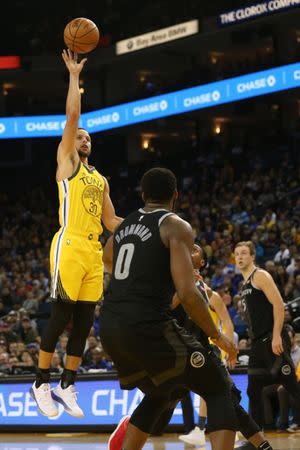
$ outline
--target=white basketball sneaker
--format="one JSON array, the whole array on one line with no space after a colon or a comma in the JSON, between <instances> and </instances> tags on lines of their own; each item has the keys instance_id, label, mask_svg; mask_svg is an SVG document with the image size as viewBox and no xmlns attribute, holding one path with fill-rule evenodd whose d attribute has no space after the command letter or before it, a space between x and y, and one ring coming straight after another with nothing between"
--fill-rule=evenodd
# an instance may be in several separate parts
<instances>
[{"instance_id":1,"label":"white basketball sneaker","mask_svg":"<svg viewBox=\"0 0 300 450\"><path fill-rule=\"evenodd\" d=\"M239 434L240 433L236 432L235 437L235 443L234 448L239 448L240 444L242 443L240 437L239 438Z\"/></svg>"},{"instance_id":2,"label":"white basketball sneaker","mask_svg":"<svg viewBox=\"0 0 300 450\"><path fill-rule=\"evenodd\" d=\"M197 446L204 446L206 442L204 430L200 430L200 428L196 426L190 433L183 435L179 435L179 440L180 440L186 443Z\"/></svg>"},{"instance_id":3,"label":"white basketball sneaker","mask_svg":"<svg viewBox=\"0 0 300 450\"><path fill-rule=\"evenodd\" d=\"M59 412L54 403L52 399L51 392L50 383L42 383L37 389L35 381L30 389L31 397L34 399L41 414L48 417L53 417L58 416Z\"/></svg>"},{"instance_id":4,"label":"white basketball sneaker","mask_svg":"<svg viewBox=\"0 0 300 450\"><path fill-rule=\"evenodd\" d=\"M77 403L77 395L74 385L70 385L70 386L64 389L61 386L61 382L51 393L52 399L61 404L62 404L66 412L73 416L73 417L82 418L84 417L84 413Z\"/></svg>"},{"instance_id":5,"label":"white basketball sneaker","mask_svg":"<svg viewBox=\"0 0 300 450\"><path fill-rule=\"evenodd\" d=\"M238 431L236 431L235 440L235 442L241 441L241 440L245 439L243 435Z\"/></svg>"}]
</instances>

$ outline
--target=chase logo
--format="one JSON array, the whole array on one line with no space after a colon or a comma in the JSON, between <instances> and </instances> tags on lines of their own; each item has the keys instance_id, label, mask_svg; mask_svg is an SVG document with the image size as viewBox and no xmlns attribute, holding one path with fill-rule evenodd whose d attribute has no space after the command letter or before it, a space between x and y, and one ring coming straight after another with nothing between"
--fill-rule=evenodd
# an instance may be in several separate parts
<instances>
[{"instance_id":1,"label":"chase logo","mask_svg":"<svg viewBox=\"0 0 300 450\"><path fill-rule=\"evenodd\" d=\"M133 108L133 114L134 116L138 116L164 111L168 108L168 103L166 100L162 100L158 102L154 102L141 106L137 106Z\"/></svg>"},{"instance_id":2,"label":"chase logo","mask_svg":"<svg viewBox=\"0 0 300 450\"><path fill-rule=\"evenodd\" d=\"M197 368L201 368L205 363L205 359L204 355L200 352L197 351L192 353L190 358L190 362L192 366L192 367Z\"/></svg>"},{"instance_id":3,"label":"chase logo","mask_svg":"<svg viewBox=\"0 0 300 450\"><path fill-rule=\"evenodd\" d=\"M0 123L0 134L4 133L6 129L5 125L2 123Z\"/></svg>"},{"instance_id":4,"label":"chase logo","mask_svg":"<svg viewBox=\"0 0 300 450\"><path fill-rule=\"evenodd\" d=\"M273 75L269 75L271 76L256 79L237 84L237 92L239 93L243 93L248 92L253 90L257 90L269 87L273 87L276 83L276 77Z\"/></svg>"},{"instance_id":5,"label":"chase logo","mask_svg":"<svg viewBox=\"0 0 300 450\"><path fill-rule=\"evenodd\" d=\"M193 107L198 105L207 104L219 101L221 97L221 94L219 90L214 90L214 91L201 94L196 96L190 97L188 97L183 100L184 107L188 108Z\"/></svg>"},{"instance_id":6,"label":"chase logo","mask_svg":"<svg viewBox=\"0 0 300 450\"><path fill-rule=\"evenodd\" d=\"M58 121L47 121L43 122L27 122L25 126L27 132L36 132L55 131L59 131L60 129L60 122Z\"/></svg>"},{"instance_id":7,"label":"chase logo","mask_svg":"<svg viewBox=\"0 0 300 450\"><path fill-rule=\"evenodd\" d=\"M108 125L106 124L116 123L120 121L120 115L118 112L114 112L111 114L107 114L96 117L90 118L87 121L87 127L89 128L93 128L99 126Z\"/></svg>"}]
</instances>

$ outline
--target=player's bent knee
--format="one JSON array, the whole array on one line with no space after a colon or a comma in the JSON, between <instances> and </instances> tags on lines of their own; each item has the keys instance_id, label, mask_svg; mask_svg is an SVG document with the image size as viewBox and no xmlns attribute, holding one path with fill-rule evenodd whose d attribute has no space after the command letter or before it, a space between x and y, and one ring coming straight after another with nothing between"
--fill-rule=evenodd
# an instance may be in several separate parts
<instances>
[{"instance_id":1,"label":"player's bent knee","mask_svg":"<svg viewBox=\"0 0 300 450\"><path fill-rule=\"evenodd\" d=\"M207 432L209 433L221 430L227 430L236 431L238 428L238 424L237 417L233 401L231 397L225 393L222 395L207 395L205 399L207 405L208 415L208 419Z\"/></svg>"},{"instance_id":2,"label":"player's bent knee","mask_svg":"<svg viewBox=\"0 0 300 450\"><path fill-rule=\"evenodd\" d=\"M161 415L169 406L169 396L160 395L160 394L158 395L146 395L141 402L132 415L130 422L135 426L142 431L146 433L151 433L155 424L157 420Z\"/></svg>"}]
</instances>

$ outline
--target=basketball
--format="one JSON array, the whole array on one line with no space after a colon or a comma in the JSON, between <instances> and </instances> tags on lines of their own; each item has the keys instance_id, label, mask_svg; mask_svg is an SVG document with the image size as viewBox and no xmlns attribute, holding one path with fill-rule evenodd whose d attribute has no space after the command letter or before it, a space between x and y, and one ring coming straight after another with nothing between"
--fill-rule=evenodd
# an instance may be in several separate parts
<instances>
[{"instance_id":1,"label":"basketball","mask_svg":"<svg viewBox=\"0 0 300 450\"><path fill-rule=\"evenodd\" d=\"M79 53L88 53L95 49L98 44L100 34L98 29L95 23L90 20L86 18L76 18L69 22L66 26L64 30L64 41L67 47L74 52Z\"/></svg>"}]
</instances>

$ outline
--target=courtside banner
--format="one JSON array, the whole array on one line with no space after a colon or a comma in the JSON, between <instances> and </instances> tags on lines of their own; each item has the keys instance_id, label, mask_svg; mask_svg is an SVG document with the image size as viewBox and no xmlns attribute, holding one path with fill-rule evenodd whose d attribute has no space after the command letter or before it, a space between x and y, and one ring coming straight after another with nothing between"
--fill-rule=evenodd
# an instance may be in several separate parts
<instances>
[{"instance_id":1,"label":"courtside banner","mask_svg":"<svg viewBox=\"0 0 300 450\"><path fill-rule=\"evenodd\" d=\"M38 411L35 401L31 397L29 391L32 383L0 383L0 433L3 428L18 426L46 426L55 430L59 426L81 426L116 425L123 416L128 414L131 415L143 397L143 393L137 389L128 391L120 389L118 380L114 379L107 379L105 380L88 380L76 382L76 389L78 392L78 401L85 415L82 419L77 419L66 413L61 405L59 405L59 415L51 419L41 415ZM248 402L246 393L248 378L246 374L231 375L238 388L242 393L242 406L247 410ZM172 417L170 424L182 424L183 422L181 406L179 402ZM195 421L197 420L199 408L199 395L192 394L194 409Z\"/></svg>"},{"instance_id":2,"label":"courtside banner","mask_svg":"<svg viewBox=\"0 0 300 450\"><path fill-rule=\"evenodd\" d=\"M123 40L116 43L116 54L120 55L132 52L153 46L166 43L171 41L189 36L198 33L199 29L199 20L192 20L187 22L182 23L169 27L133 37L128 39Z\"/></svg>"},{"instance_id":3,"label":"courtside banner","mask_svg":"<svg viewBox=\"0 0 300 450\"><path fill-rule=\"evenodd\" d=\"M134 124L210 107L215 107L222 104L233 102L295 88L300 87L300 63L296 63L249 74L174 92L98 110L82 114L78 125L85 128L91 134ZM0 139L17 138L52 137L61 136L64 128L66 119L65 115L51 115L47 116L39 116L0 118Z\"/></svg>"},{"instance_id":4,"label":"courtside banner","mask_svg":"<svg viewBox=\"0 0 300 450\"><path fill-rule=\"evenodd\" d=\"M257 18L263 16L283 12L289 9L299 7L300 5L300 0L268 0L270 1L258 2L245 6L241 8L229 11L223 13L218 16L218 21L220 26L232 25L249 20Z\"/></svg>"}]
</instances>

